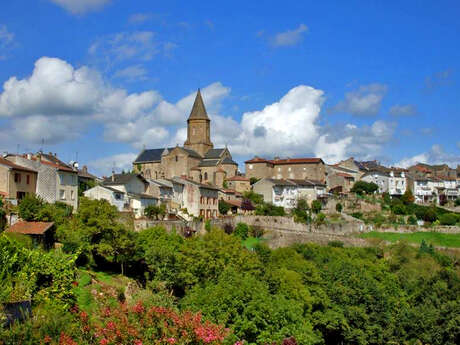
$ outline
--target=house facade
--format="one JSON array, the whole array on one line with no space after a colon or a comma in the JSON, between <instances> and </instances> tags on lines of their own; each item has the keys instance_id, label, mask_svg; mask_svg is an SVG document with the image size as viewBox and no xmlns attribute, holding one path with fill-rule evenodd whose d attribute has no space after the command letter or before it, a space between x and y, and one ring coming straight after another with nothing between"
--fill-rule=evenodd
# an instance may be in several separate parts
<instances>
[{"instance_id":1,"label":"house facade","mask_svg":"<svg viewBox=\"0 0 460 345\"><path fill-rule=\"evenodd\" d=\"M245 162L245 175L248 179L253 177L260 179L266 178L279 179L309 179L323 182L324 184L326 181L326 168L322 158L295 158L281 159L277 158L270 160L258 157L254 157L254 158Z\"/></svg>"},{"instance_id":2,"label":"house facade","mask_svg":"<svg viewBox=\"0 0 460 345\"><path fill-rule=\"evenodd\" d=\"M226 179L227 183L227 188L230 189L234 190L237 192L242 193L250 191L251 189L250 179L242 176L236 176Z\"/></svg>"},{"instance_id":3,"label":"house facade","mask_svg":"<svg viewBox=\"0 0 460 345\"><path fill-rule=\"evenodd\" d=\"M305 199L310 205L313 200L322 199L327 195L326 190L326 185L319 181L288 179L278 179L264 178L253 184L253 190L254 192L263 196L265 202L271 203L276 206L280 206L288 209L296 207L298 199Z\"/></svg>"},{"instance_id":4,"label":"house facade","mask_svg":"<svg viewBox=\"0 0 460 345\"><path fill-rule=\"evenodd\" d=\"M118 211L125 211L129 210L129 201L126 193L108 186L98 185L94 187L87 190L83 192L84 196L90 199L97 200L106 200L112 205L116 207Z\"/></svg>"},{"instance_id":5,"label":"house facade","mask_svg":"<svg viewBox=\"0 0 460 345\"><path fill-rule=\"evenodd\" d=\"M399 171L389 170L391 171L372 171L367 173L362 176L361 180L370 183L374 183L379 186L378 193L387 193L394 197L402 196L405 192L407 188L407 180L405 172Z\"/></svg>"},{"instance_id":6,"label":"house facade","mask_svg":"<svg viewBox=\"0 0 460 345\"><path fill-rule=\"evenodd\" d=\"M7 200L15 204L27 195L36 193L37 179L38 174L35 170L23 167L1 157L0 158L0 194Z\"/></svg>"},{"instance_id":7,"label":"house facade","mask_svg":"<svg viewBox=\"0 0 460 345\"><path fill-rule=\"evenodd\" d=\"M8 155L4 158L20 166L37 171L38 175L37 177L36 194L48 202L51 203L58 201L62 202L73 207L75 211L78 207L78 172L71 167L62 165L41 159L40 156L36 157L29 155Z\"/></svg>"}]
</instances>

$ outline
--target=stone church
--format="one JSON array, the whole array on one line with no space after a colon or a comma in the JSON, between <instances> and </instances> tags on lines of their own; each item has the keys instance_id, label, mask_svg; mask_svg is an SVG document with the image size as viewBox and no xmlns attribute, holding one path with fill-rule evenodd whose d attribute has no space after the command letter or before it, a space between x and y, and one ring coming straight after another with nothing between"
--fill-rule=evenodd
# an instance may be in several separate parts
<instances>
[{"instance_id":1,"label":"stone church","mask_svg":"<svg viewBox=\"0 0 460 345\"><path fill-rule=\"evenodd\" d=\"M195 181L222 187L225 179L233 177L237 175L238 165L232 158L231 154L227 148L215 148L211 140L210 124L210 120L207 114L200 90L198 90L190 115L187 121L187 138L183 146L153 149L144 149L138 156L133 163L133 170L142 174L145 178L154 179L164 178L168 179L178 176L184 176Z\"/></svg>"}]
</instances>

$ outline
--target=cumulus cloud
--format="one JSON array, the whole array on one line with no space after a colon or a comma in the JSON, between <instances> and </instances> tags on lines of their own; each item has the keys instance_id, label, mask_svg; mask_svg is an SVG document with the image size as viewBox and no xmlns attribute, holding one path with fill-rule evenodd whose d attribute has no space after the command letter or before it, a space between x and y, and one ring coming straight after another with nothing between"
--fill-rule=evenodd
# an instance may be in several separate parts
<instances>
[{"instance_id":1,"label":"cumulus cloud","mask_svg":"<svg viewBox=\"0 0 460 345\"><path fill-rule=\"evenodd\" d=\"M304 34L308 31L308 27L304 24L300 24L296 29L278 33L272 37L271 42L274 47L282 47L293 46L301 42Z\"/></svg>"},{"instance_id":2,"label":"cumulus cloud","mask_svg":"<svg viewBox=\"0 0 460 345\"><path fill-rule=\"evenodd\" d=\"M411 157L406 157L399 161L396 165L406 168L413 165L418 163L437 164L447 164L452 167L455 167L460 164L460 155L452 154L445 151L441 145L434 145L426 152L420 153Z\"/></svg>"},{"instance_id":3,"label":"cumulus cloud","mask_svg":"<svg viewBox=\"0 0 460 345\"><path fill-rule=\"evenodd\" d=\"M375 83L361 86L356 90L345 93L345 99L340 102L335 106L328 110L331 113L343 112L358 116L368 116L377 115L380 110L383 98L387 91L387 86L383 84Z\"/></svg>"},{"instance_id":4,"label":"cumulus cloud","mask_svg":"<svg viewBox=\"0 0 460 345\"><path fill-rule=\"evenodd\" d=\"M417 110L416 106L408 104L409 105L401 105L397 104L393 106L389 109L389 114L395 116L411 116L417 114Z\"/></svg>"},{"instance_id":5,"label":"cumulus cloud","mask_svg":"<svg viewBox=\"0 0 460 345\"><path fill-rule=\"evenodd\" d=\"M88 164L89 168L94 171L101 176L103 175L107 176L111 175L113 168L116 173L120 173L122 170L127 171L132 171L132 163L135 159L137 157L137 153L120 153L122 154L117 154L90 161Z\"/></svg>"},{"instance_id":6,"label":"cumulus cloud","mask_svg":"<svg viewBox=\"0 0 460 345\"><path fill-rule=\"evenodd\" d=\"M110 0L49 0L52 2L63 8L69 12L73 14L79 15L98 10L106 5L112 1Z\"/></svg>"}]
</instances>

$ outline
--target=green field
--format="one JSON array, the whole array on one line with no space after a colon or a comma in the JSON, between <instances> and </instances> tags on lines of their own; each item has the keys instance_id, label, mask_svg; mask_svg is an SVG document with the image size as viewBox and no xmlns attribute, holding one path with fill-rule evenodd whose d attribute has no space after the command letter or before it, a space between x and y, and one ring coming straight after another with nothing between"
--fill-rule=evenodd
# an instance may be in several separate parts
<instances>
[{"instance_id":1,"label":"green field","mask_svg":"<svg viewBox=\"0 0 460 345\"><path fill-rule=\"evenodd\" d=\"M392 242L403 240L414 243L421 243L423 239L427 244L433 244L434 246L451 247L460 248L460 234L450 234L435 232L423 232L405 233L383 232L371 232L360 235L361 238L376 238Z\"/></svg>"}]
</instances>

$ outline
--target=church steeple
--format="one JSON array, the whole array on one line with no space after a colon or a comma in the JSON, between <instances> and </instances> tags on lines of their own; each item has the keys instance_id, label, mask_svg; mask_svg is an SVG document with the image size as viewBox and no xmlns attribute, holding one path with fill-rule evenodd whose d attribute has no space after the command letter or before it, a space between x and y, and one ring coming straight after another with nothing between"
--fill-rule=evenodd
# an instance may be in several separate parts
<instances>
[{"instance_id":1,"label":"church steeple","mask_svg":"<svg viewBox=\"0 0 460 345\"><path fill-rule=\"evenodd\" d=\"M206 110L201 94L200 89L198 89L197 93L191 112L187 121L188 125L187 132L187 139L184 144L184 147L187 148L192 149L198 153L203 157L209 149L214 148L210 138L210 120L207 114Z\"/></svg>"},{"instance_id":2,"label":"church steeple","mask_svg":"<svg viewBox=\"0 0 460 345\"><path fill-rule=\"evenodd\" d=\"M189 117L188 120L195 119L204 119L209 120L203 100L201 94L200 89L198 89L196 97Z\"/></svg>"}]
</instances>

